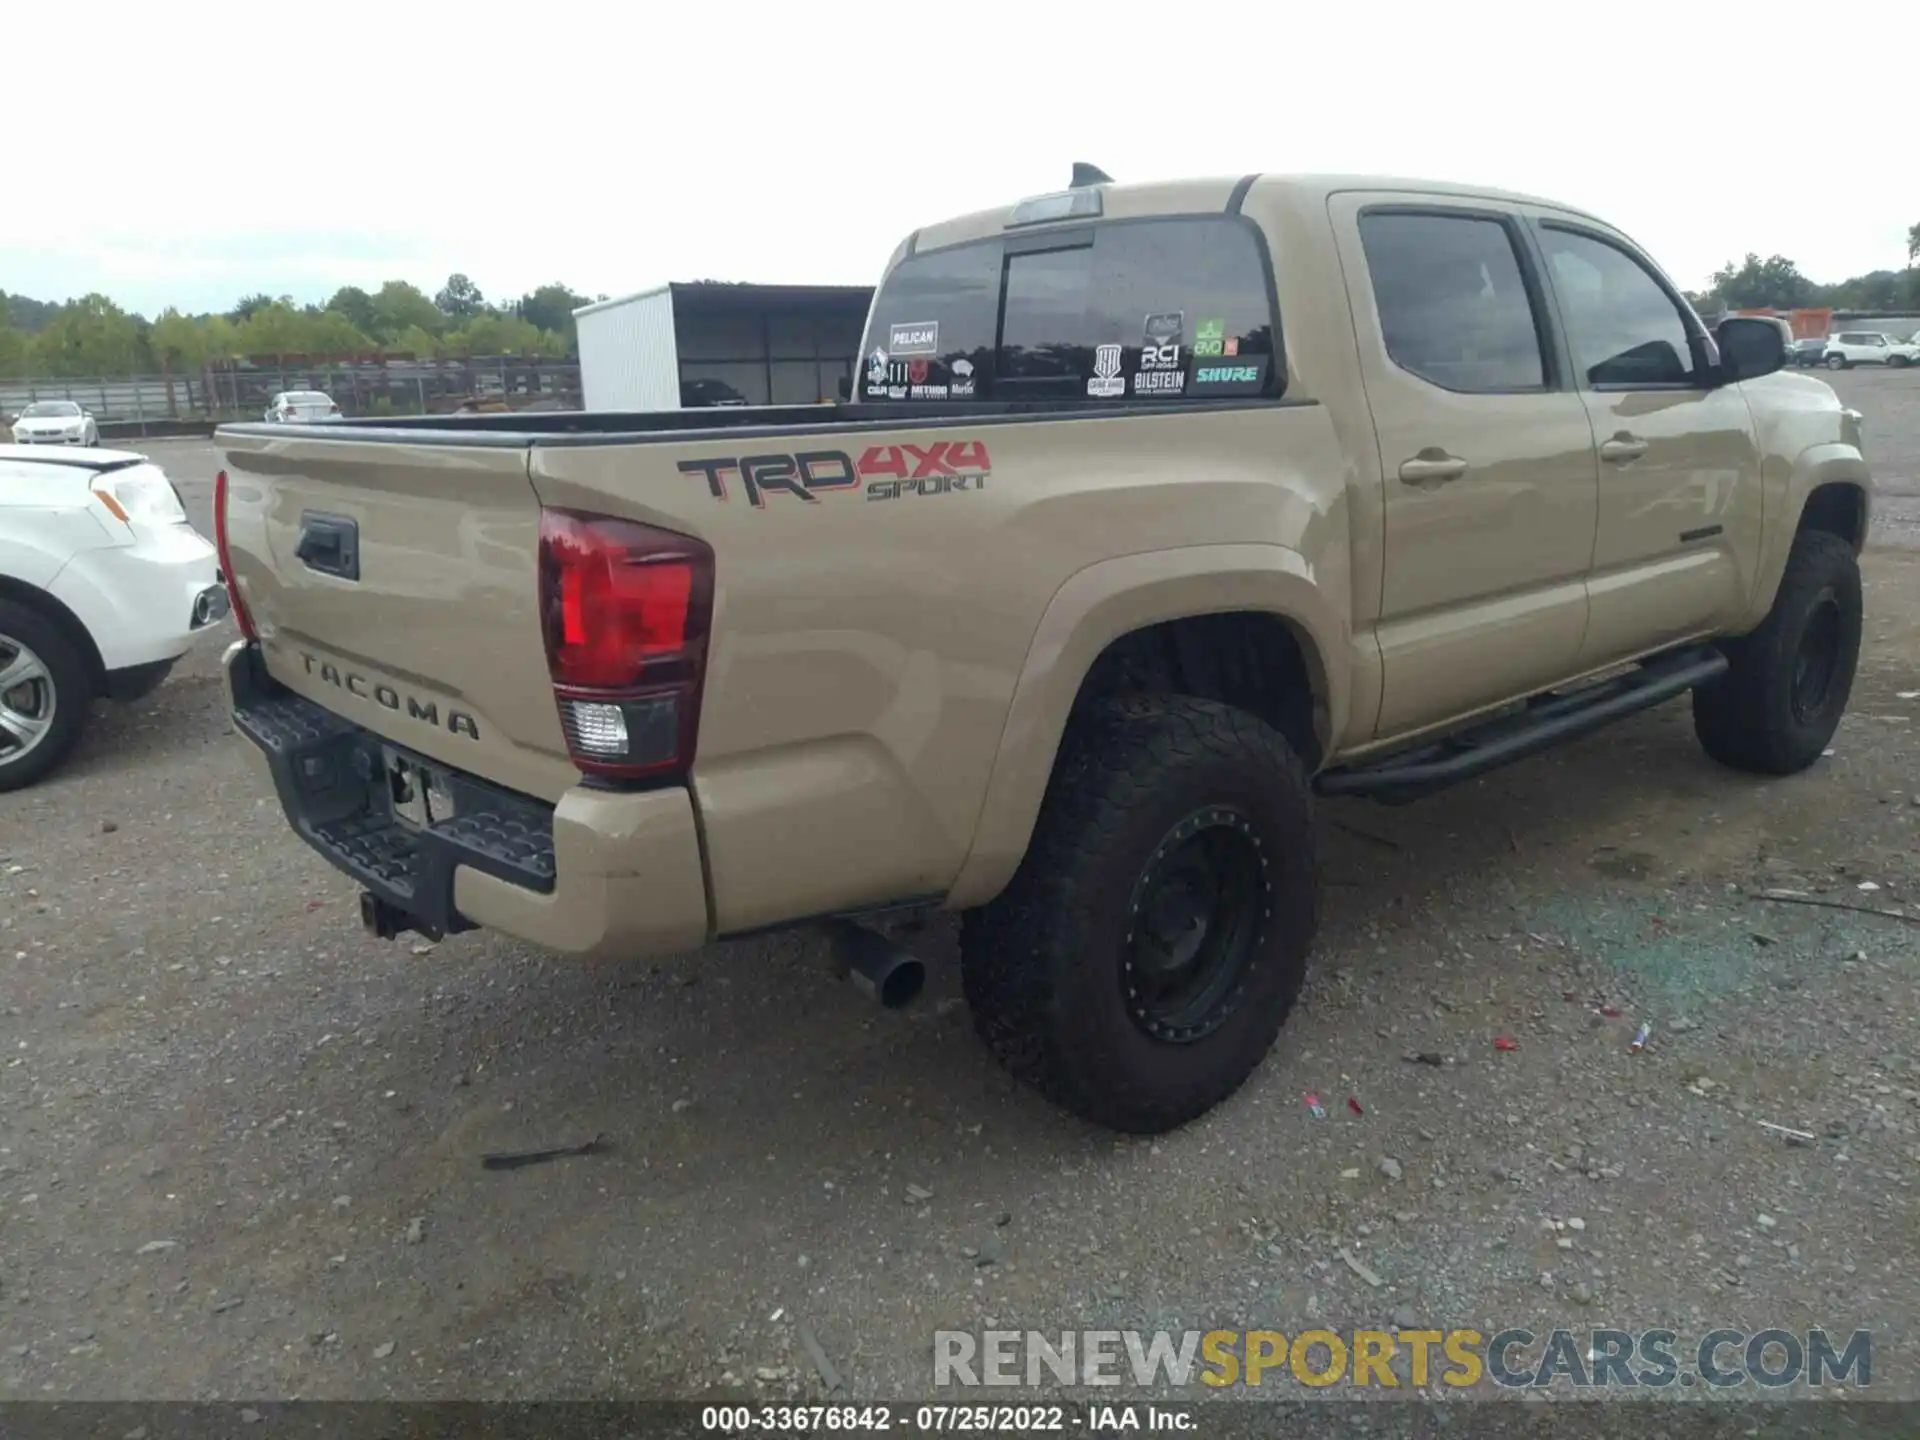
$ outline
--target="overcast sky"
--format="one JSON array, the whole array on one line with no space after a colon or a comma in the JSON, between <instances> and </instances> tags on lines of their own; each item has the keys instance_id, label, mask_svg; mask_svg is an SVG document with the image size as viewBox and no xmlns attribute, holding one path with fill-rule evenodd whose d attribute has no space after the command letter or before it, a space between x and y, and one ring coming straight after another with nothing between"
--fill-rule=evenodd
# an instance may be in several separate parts
<instances>
[{"instance_id":1,"label":"overcast sky","mask_svg":"<svg viewBox=\"0 0 1920 1440\"><path fill-rule=\"evenodd\" d=\"M898 237L924 222L1063 185L1076 158L1126 180L1266 171L1382 173L1463 180L1540 193L1596 211L1634 236L1688 289L1744 250L1787 254L1818 281L1903 265L1906 227L1920 221L1920 168L1910 144L1920 117L1920 71L1848 88L1841 78L1920 51L1917 0L1847 0L1772 9L1684 0L1655 4L1234 4L1205 0L878 0L775 4L465 4L136 6L32 6L8 25L9 196L0 202L0 289L56 300L98 289L132 309L224 309L246 291L322 300L337 287L405 277L431 292L457 269L503 300L552 279L587 293L622 294L670 279L870 282ZM1812 94L1850 98L1831 120L1811 113Z\"/></svg>"}]
</instances>

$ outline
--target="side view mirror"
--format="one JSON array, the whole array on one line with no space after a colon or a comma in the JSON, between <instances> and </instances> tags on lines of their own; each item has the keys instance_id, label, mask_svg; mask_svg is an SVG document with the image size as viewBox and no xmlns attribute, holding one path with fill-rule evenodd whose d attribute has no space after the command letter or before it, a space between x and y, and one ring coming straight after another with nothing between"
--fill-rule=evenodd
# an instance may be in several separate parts
<instances>
[{"instance_id":1,"label":"side view mirror","mask_svg":"<svg viewBox=\"0 0 1920 1440\"><path fill-rule=\"evenodd\" d=\"M1716 333L1724 378L1730 382L1747 380L1770 374L1782 368L1786 358L1786 341L1778 322L1764 318L1733 316L1722 321Z\"/></svg>"}]
</instances>

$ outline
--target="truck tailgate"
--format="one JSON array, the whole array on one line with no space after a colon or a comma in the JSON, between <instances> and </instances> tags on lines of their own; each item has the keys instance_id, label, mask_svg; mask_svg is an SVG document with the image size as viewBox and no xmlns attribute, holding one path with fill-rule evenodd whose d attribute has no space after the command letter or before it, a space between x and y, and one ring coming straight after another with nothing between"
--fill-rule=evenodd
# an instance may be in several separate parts
<instances>
[{"instance_id":1,"label":"truck tailgate","mask_svg":"<svg viewBox=\"0 0 1920 1440\"><path fill-rule=\"evenodd\" d=\"M528 476L528 450L521 446L331 438L311 430L276 436L222 431L228 474L227 539L234 577L259 633L267 671L293 691L388 740L508 788L552 801L579 778L568 757L553 696L538 612L539 502Z\"/></svg>"}]
</instances>

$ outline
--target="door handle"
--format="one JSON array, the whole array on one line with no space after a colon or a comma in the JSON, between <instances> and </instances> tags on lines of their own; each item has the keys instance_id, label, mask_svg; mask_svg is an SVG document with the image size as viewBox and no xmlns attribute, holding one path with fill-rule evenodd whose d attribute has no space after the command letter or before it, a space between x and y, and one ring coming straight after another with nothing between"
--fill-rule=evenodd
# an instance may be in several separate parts
<instances>
[{"instance_id":1,"label":"door handle","mask_svg":"<svg viewBox=\"0 0 1920 1440\"><path fill-rule=\"evenodd\" d=\"M1462 477L1467 472L1468 464L1464 459L1448 455L1436 449L1430 449L1413 458L1403 461L1397 473L1402 482L1415 486L1442 484Z\"/></svg>"},{"instance_id":2,"label":"door handle","mask_svg":"<svg viewBox=\"0 0 1920 1440\"><path fill-rule=\"evenodd\" d=\"M1648 449L1648 442L1625 432L1621 432L1611 439L1601 444L1598 451L1602 459L1614 464L1624 464L1642 457Z\"/></svg>"}]
</instances>

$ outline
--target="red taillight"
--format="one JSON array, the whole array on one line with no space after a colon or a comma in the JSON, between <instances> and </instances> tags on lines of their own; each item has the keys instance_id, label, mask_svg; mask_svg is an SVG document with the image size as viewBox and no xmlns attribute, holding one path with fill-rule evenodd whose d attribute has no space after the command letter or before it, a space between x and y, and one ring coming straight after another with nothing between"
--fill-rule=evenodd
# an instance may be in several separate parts
<instances>
[{"instance_id":1,"label":"red taillight","mask_svg":"<svg viewBox=\"0 0 1920 1440\"><path fill-rule=\"evenodd\" d=\"M542 621L550 671L570 752L583 773L638 777L684 771L692 760L713 596L713 555L705 542L631 521L550 509L542 512L539 562Z\"/></svg>"},{"instance_id":2,"label":"red taillight","mask_svg":"<svg viewBox=\"0 0 1920 1440\"><path fill-rule=\"evenodd\" d=\"M255 641L258 637L242 596L231 558L228 536L229 479L224 469L217 472L214 490L213 518L218 566L229 596L230 607L238 628L246 640Z\"/></svg>"}]
</instances>

